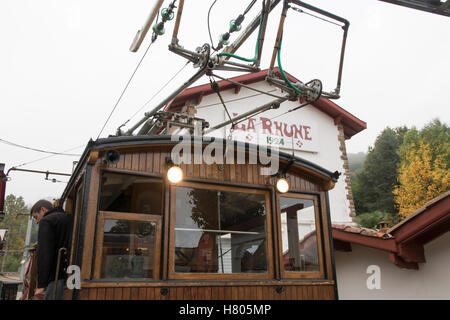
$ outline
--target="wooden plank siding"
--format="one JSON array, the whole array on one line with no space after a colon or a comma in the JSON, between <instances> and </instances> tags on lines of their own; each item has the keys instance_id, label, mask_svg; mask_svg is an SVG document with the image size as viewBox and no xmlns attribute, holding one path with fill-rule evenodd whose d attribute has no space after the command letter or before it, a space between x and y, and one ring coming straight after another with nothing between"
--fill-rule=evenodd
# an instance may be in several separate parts
<instances>
[{"instance_id":1,"label":"wooden plank siding","mask_svg":"<svg viewBox=\"0 0 450 320\"><path fill-rule=\"evenodd\" d=\"M161 255L160 274L156 281L128 283L97 281L94 272L97 267L95 257L102 254L95 235L95 230L100 230L98 223L102 221L98 211L98 195L102 170L132 174L140 174L164 178L167 168L166 159L170 154L170 148L161 146L143 146L116 148L120 153L120 160L115 164L107 164L102 161L103 150L93 168L90 184L90 196L87 202L86 224L81 272L82 287L78 296L80 300L205 300L209 299L218 300L312 300L321 299L326 300L335 299L335 291L328 225L328 215L326 211L324 182L307 171L294 164L287 174L291 192L306 194L319 199L322 225L323 238L321 259L325 275L323 279L313 281L306 279L289 279L288 284L277 280L282 274L280 270L283 266L278 255L280 243L280 235L269 232L268 237L271 246L267 255L272 260L269 279L260 279L252 284L247 281L233 280L224 284L211 279L202 280L188 279L190 283L171 279L170 269L168 265L170 250L170 229L168 220L170 216L170 184L164 183L164 217L161 227ZM274 190L275 178L261 175L262 164L192 164L180 164L185 175L184 181L192 184L201 183L217 184L229 188L255 188L268 194L267 204L272 216L268 221L269 230L279 228L276 206L279 197ZM277 290L278 286L283 286L283 290ZM286 163L281 163L281 169ZM71 298L71 294L66 295Z\"/></svg>"},{"instance_id":2,"label":"wooden plank siding","mask_svg":"<svg viewBox=\"0 0 450 320\"><path fill-rule=\"evenodd\" d=\"M194 164L192 159L192 164L181 164L180 167L184 170L185 178L195 180L208 180L208 182L216 182L221 183L225 182L238 185L248 185L265 186L273 184L274 180L260 174L260 170L264 167L260 164L229 164L217 165L219 164L204 165ZM165 162L166 157L170 155L170 150L160 148L156 148L152 150L141 150L121 152L120 161L116 164L110 164L102 166L104 169L156 175L163 176L169 167ZM291 191L300 192L321 192L320 186L313 181L309 181L302 177L296 172L288 173L288 180L290 184Z\"/></svg>"},{"instance_id":3,"label":"wooden plank siding","mask_svg":"<svg viewBox=\"0 0 450 320\"><path fill-rule=\"evenodd\" d=\"M277 292L277 286L233 286L219 287L215 286L211 287L204 286L198 287L168 287L128 288L124 287L96 288L87 288L81 289L80 296L80 300L210 300L208 299L217 300L334 300L334 285L290 285L284 287L280 293ZM167 290L165 295L163 290Z\"/></svg>"}]
</instances>

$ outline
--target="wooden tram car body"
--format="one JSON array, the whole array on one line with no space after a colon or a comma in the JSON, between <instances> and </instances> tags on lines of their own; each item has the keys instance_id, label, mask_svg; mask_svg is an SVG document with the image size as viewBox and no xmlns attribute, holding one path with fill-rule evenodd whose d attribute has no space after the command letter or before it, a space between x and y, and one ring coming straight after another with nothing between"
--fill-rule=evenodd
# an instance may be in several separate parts
<instances>
[{"instance_id":1,"label":"wooden tram car body","mask_svg":"<svg viewBox=\"0 0 450 320\"><path fill-rule=\"evenodd\" d=\"M282 195L275 187L276 176L260 175L261 164L250 163L251 145L235 145L245 156L245 162L201 164L179 164L185 176L180 183L172 184L166 178L171 152L176 143L168 136L150 136L112 137L89 142L61 198L65 210L75 216L69 264L79 266L81 271L81 290L65 290L65 299L107 299L214 299L281 299L285 300L320 299L337 299L337 294L332 244L328 193L337 179L336 175L307 161L282 153L278 154L280 170L290 165L286 176L291 189ZM114 149L119 157L114 161L105 160L105 153Z\"/></svg>"}]
</instances>

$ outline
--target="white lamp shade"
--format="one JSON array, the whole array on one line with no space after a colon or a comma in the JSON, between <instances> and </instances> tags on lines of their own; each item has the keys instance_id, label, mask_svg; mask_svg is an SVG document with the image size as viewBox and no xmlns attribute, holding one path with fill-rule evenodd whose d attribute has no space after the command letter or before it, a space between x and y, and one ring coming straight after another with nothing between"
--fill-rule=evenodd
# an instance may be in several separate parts
<instances>
[{"instance_id":1,"label":"white lamp shade","mask_svg":"<svg viewBox=\"0 0 450 320\"><path fill-rule=\"evenodd\" d=\"M289 191L289 184L287 180L288 179L283 178L279 178L276 183L276 187L279 192L281 193L285 193Z\"/></svg>"},{"instance_id":2,"label":"white lamp shade","mask_svg":"<svg viewBox=\"0 0 450 320\"><path fill-rule=\"evenodd\" d=\"M177 166L173 166L168 170L167 175L167 177L170 182L175 184L180 182L183 178L183 172L181 168Z\"/></svg>"}]
</instances>

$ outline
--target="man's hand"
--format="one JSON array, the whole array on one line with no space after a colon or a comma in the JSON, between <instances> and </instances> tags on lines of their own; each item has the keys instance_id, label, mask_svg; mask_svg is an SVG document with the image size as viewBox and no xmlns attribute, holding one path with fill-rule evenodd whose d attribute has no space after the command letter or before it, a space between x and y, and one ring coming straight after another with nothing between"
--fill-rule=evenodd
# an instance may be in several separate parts
<instances>
[{"instance_id":1,"label":"man's hand","mask_svg":"<svg viewBox=\"0 0 450 320\"><path fill-rule=\"evenodd\" d=\"M37 288L34 293L33 300L44 300L45 294L45 288Z\"/></svg>"}]
</instances>

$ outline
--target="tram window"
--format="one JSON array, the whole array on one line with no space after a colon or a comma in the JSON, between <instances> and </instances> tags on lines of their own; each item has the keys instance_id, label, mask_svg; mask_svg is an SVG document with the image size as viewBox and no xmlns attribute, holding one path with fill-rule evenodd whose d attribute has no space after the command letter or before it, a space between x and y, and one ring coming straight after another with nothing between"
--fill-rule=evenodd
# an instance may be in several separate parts
<instances>
[{"instance_id":1,"label":"tram window","mask_svg":"<svg viewBox=\"0 0 450 320\"><path fill-rule=\"evenodd\" d=\"M102 176L101 184L100 205L100 211L119 212L126 212L150 214L162 214L162 184L161 180L149 177L106 172Z\"/></svg>"},{"instance_id":2,"label":"tram window","mask_svg":"<svg viewBox=\"0 0 450 320\"><path fill-rule=\"evenodd\" d=\"M263 192L254 192L219 190L188 187L181 186L176 188L175 221L175 228L174 269L175 273L197 273L220 274L255 273L267 273L268 269L266 221L267 217L266 199L267 195Z\"/></svg>"},{"instance_id":3,"label":"tram window","mask_svg":"<svg viewBox=\"0 0 450 320\"><path fill-rule=\"evenodd\" d=\"M151 279L157 277L157 272L155 269L155 263L158 257L155 257L155 246L157 238L157 223L153 221L140 221L109 219L104 219L103 244L100 277L105 279Z\"/></svg>"},{"instance_id":4,"label":"tram window","mask_svg":"<svg viewBox=\"0 0 450 320\"><path fill-rule=\"evenodd\" d=\"M281 230L282 240L282 258L284 271L291 272L320 272L320 267L318 249L316 223L316 213L314 200L295 197L280 197Z\"/></svg>"}]
</instances>

